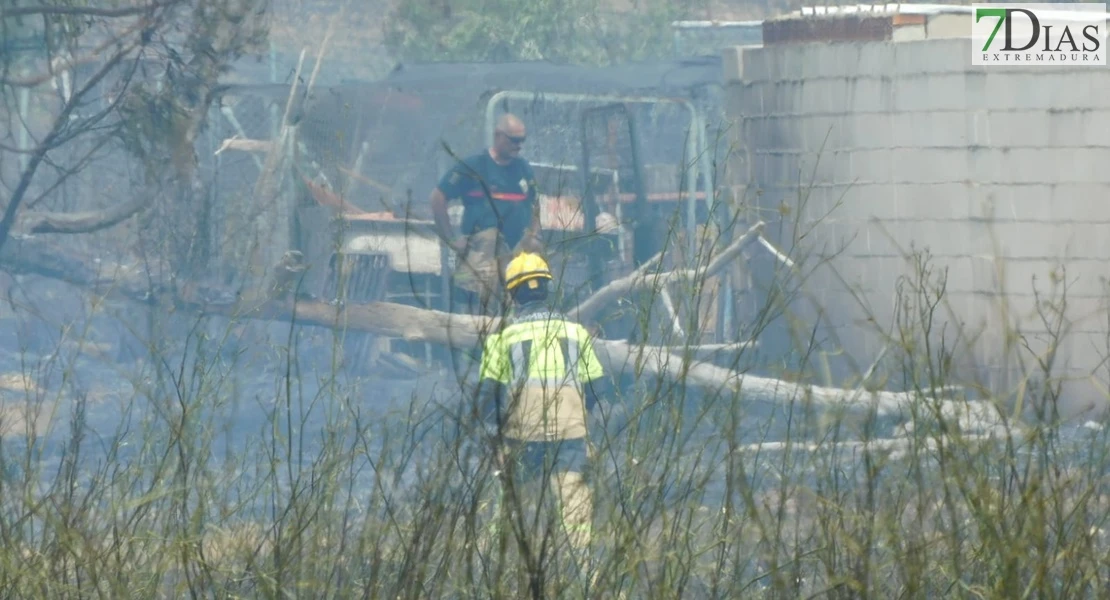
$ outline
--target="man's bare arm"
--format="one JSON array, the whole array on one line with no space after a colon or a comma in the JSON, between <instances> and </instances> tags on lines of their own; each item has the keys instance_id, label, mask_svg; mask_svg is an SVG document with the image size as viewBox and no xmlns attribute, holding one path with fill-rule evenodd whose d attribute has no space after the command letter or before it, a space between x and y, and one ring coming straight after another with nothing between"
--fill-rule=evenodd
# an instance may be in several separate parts
<instances>
[{"instance_id":1,"label":"man's bare arm","mask_svg":"<svg viewBox=\"0 0 1110 600\"><path fill-rule=\"evenodd\" d=\"M445 196L439 188L435 187L432 191L430 197L430 202L434 218L435 225L438 232L444 241L451 247L456 250L461 250L463 244L456 240L455 234L451 225L447 209L447 200Z\"/></svg>"}]
</instances>

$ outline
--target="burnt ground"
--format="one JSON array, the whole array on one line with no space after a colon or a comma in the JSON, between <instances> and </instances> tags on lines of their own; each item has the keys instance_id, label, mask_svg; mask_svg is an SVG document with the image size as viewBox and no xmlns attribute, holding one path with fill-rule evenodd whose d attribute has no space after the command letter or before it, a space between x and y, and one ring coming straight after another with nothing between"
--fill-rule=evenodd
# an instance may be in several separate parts
<instances>
[{"instance_id":1,"label":"burnt ground","mask_svg":"<svg viewBox=\"0 0 1110 600\"><path fill-rule=\"evenodd\" d=\"M75 485L136 465L141 473L145 461L165 450L172 431L183 431L188 462L209 473L221 502L240 503L236 516L269 523L276 503L293 502L291 478L303 487L337 447L345 453L343 491L360 506L389 504L419 508L429 462L448 466L443 502L467 501L477 458L466 451L456 465L442 450L459 432L451 418L461 397L458 383L443 369L425 368L403 379L343 367L333 379L333 335L318 329L291 330L287 323L235 324L176 313L152 331L148 310L131 304L110 304L91 311L89 298L61 283L24 277L12 295L17 307L0 313L0 414L2 476L7 489L18 487L30 468L43 493L62 493L66 464L76 464ZM599 512L638 520L645 539L664 546L706 536L717 526L728 488L736 506L749 504L786 526L778 543L769 542L758 529L736 525L736 532L752 538L735 542L749 562L736 572L759 582L772 568L759 552L795 552L823 540L820 496L854 512L864 510L862 491L879 488L881 518L908 518L904 496L921 464L933 462L929 449L919 454L925 461L898 460L899 450L864 458L857 446L811 451L773 447L726 452L729 421L739 423L745 443L807 437L805 420L780 409L702 412L707 399L692 395L682 407L677 400L686 392L676 388L653 389L655 382L635 380L608 411L596 485ZM1105 541L1102 526L1110 492L1104 480L1107 442L1094 425L1064 429L1051 459L1059 472L1076 474L1078 491L1064 491L1097 507L1075 518ZM963 474L1005 487L1014 485L1006 466L992 454L956 451ZM806 585L818 585L820 566L808 565L803 568ZM54 417L30 426L27 405ZM704 581L695 580L688 597L710 597ZM259 494L269 481L282 489L277 495ZM285 350L292 338L297 349L291 362ZM931 499L942 487L922 493ZM679 518L670 526L666 514ZM851 426L840 437L851 438Z\"/></svg>"},{"instance_id":2,"label":"burnt ground","mask_svg":"<svg viewBox=\"0 0 1110 600\"><path fill-rule=\"evenodd\" d=\"M383 445L428 457L459 432L454 419L462 397L458 382L446 368L422 366L402 379L343 365L334 352L337 342L333 332L317 328L293 328L287 323L250 322L230 325L226 320L176 313L153 325L150 310L130 303L107 303L93 309L87 296L60 282L22 277L12 291L15 310L6 305L0 315L0 403L3 407L3 439L9 461L27 447L27 431L34 429L42 456L43 479L50 480L75 439L82 439L84 459L99 465L110 448L117 460L125 460L181 425L183 412L212 463L245 471L252 460L266 463L277 453L286 461L309 465L320 455L326 439L343 440L358 428L369 428L367 456L381 452ZM728 406L704 412L706 399L686 390L649 381L626 381L620 397L608 408L603 437L609 437L603 469L610 477L630 460L672 472L652 483L668 497L691 499L708 506L719 505L725 493L724 472L730 415ZM742 443L809 438L812 422L777 407L744 407L745 414L736 417ZM753 483L763 475L771 486L791 467L819 476L822 468L804 452L763 451L743 456ZM409 480L417 467L395 454L396 483ZM1083 439L1090 429L1074 425L1062 431L1063 438ZM31 405L44 415L32 428L26 407ZM851 439L858 426L844 428L839 441ZM370 493L373 474L369 469L360 475ZM1091 452L1098 447L1080 441L1078 451ZM890 423L877 425L878 433L893 430ZM286 353L292 339L296 353Z\"/></svg>"}]
</instances>

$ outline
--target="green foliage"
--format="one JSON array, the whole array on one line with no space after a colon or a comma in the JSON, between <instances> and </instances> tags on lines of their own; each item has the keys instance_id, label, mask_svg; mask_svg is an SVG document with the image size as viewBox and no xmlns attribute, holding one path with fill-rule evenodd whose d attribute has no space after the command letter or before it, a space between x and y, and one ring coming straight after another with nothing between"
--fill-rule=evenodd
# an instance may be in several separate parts
<instances>
[{"instance_id":1,"label":"green foliage","mask_svg":"<svg viewBox=\"0 0 1110 600\"><path fill-rule=\"evenodd\" d=\"M630 11L623 13L610 12L603 0L534 0L526 3L516 0L401 0L395 10L385 22L385 43L399 60L416 61L470 61L545 60L586 64L602 64L669 55L673 52L669 22L692 15L699 2L674 3L663 0L637 0Z\"/></svg>"}]
</instances>

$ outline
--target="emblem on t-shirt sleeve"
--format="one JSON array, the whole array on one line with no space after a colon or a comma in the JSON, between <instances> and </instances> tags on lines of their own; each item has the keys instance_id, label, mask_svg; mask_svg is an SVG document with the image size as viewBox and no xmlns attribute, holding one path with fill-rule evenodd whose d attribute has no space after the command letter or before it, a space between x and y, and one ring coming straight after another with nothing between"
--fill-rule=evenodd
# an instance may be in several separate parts
<instances>
[{"instance_id":1,"label":"emblem on t-shirt sleeve","mask_svg":"<svg viewBox=\"0 0 1110 600\"><path fill-rule=\"evenodd\" d=\"M522 193L527 194L529 189L528 181L523 177L518 183Z\"/></svg>"}]
</instances>

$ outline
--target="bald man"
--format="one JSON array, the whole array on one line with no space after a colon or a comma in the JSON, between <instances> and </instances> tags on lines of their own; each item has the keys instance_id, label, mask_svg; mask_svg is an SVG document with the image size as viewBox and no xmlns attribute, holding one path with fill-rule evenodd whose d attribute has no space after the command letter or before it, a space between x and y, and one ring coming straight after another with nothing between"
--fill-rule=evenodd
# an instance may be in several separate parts
<instances>
[{"instance_id":1,"label":"bald man","mask_svg":"<svg viewBox=\"0 0 1110 600\"><path fill-rule=\"evenodd\" d=\"M437 229L450 246L464 259L468 252L478 250L474 246L489 239L492 232L499 233L499 256L506 260L517 249L539 250L540 217L535 174L528 161L519 156L526 137L525 124L514 114L503 114L496 123L494 145L462 160L444 175L431 193L430 201ZM460 234L454 232L447 213L447 201L458 198L464 203ZM456 287L453 294L471 305L466 312L474 313L478 299L471 293ZM484 254L493 249L482 248Z\"/></svg>"},{"instance_id":2,"label":"bald man","mask_svg":"<svg viewBox=\"0 0 1110 600\"><path fill-rule=\"evenodd\" d=\"M493 146L465 159L445 174L431 194L430 200L436 224L440 233L457 252L466 252L466 238L481 231L496 227L509 249L515 249L529 232L539 235L539 209L536 195L534 171L528 162L519 155L526 138L526 128L519 118L511 114L504 114L497 121ZM447 201L460 197L464 207L460 237L453 232L447 213Z\"/></svg>"}]
</instances>

